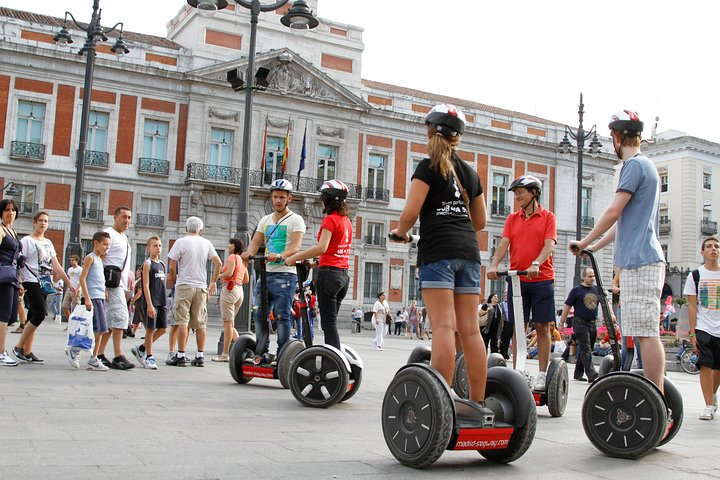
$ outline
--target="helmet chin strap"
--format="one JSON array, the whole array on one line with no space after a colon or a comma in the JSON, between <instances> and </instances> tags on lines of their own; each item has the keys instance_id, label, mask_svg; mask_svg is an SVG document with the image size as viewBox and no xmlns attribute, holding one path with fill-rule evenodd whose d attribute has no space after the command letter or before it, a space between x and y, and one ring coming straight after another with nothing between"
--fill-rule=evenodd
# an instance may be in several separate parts
<instances>
[{"instance_id":1,"label":"helmet chin strap","mask_svg":"<svg viewBox=\"0 0 720 480\"><path fill-rule=\"evenodd\" d=\"M536 209L535 205L536 195L533 193L531 200L525 205L521 207L523 211L526 215L528 214L527 209L531 204L533 206L532 211L528 213L531 214L535 213Z\"/></svg>"}]
</instances>

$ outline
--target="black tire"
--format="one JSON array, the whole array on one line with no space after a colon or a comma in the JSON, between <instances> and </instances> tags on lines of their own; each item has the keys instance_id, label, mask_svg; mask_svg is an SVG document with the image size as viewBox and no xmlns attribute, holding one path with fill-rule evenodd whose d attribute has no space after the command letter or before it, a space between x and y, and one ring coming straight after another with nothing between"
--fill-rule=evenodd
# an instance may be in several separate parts
<instances>
[{"instance_id":1,"label":"black tire","mask_svg":"<svg viewBox=\"0 0 720 480\"><path fill-rule=\"evenodd\" d=\"M452 387L454 392L461 398L469 399L469 388L467 371L463 352L459 352L456 356Z\"/></svg>"},{"instance_id":2,"label":"black tire","mask_svg":"<svg viewBox=\"0 0 720 480\"><path fill-rule=\"evenodd\" d=\"M561 417L564 413L567 404L569 384L568 377L568 370L566 362L558 358L552 362L557 364L555 368L549 368L549 381L546 390L546 395L548 410L551 416L556 417Z\"/></svg>"},{"instance_id":3,"label":"black tire","mask_svg":"<svg viewBox=\"0 0 720 480\"><path fill-rule=\"evenodd\" d=\"M415 468L421 468L431 465L442 455L450 440L454 424L452 399L445 384L435 373L424 367L417 365L410 365L397 373L385 393L382 408L382 424L383 434L387 445L394 457L403 465Z\"/></svg>"},{"instance_id":4,"label":"black tire","mask_svg":"<svg viewBox=\"0 0 720 480\"><path fill-rule=\"evenodd\" d=\"M245 334L240 336L233 346L230 352L229 363L229 367L231 375L236 382L240 384L248 383L254 377L247 377L243 376L243 366L246 359L254 356L254 352L256 347L256 343L254 335Z\"/></svg>"},{"instance_id":5,"label":"black tire","mask_svg":"<svg viewBox=\"0 0 720 480\"><path fill-rule=\"evenodd\" d=\"M589 440L598 450L611 457L627 459L638 459L657 446L664 434L667 418L665 402L659 391L651 382L636 374L623 372L614 372L599 379L588 388L581 410L583 428Z\"/></svg>"},{"instance_id":6,"label":"black tire","mask_svg":"<svg viewBox=\"0 0 720 480\"><path fill-rule=\"evenodd\" d=\"M487 360L487 364L488 368L491 368L497 366L507 367L507 362L501 353L497 353L492 353L488 355Z\"/></svg>"},{"instance_id":7,"label":"black tire","mask_svg":"<svg viewBox=\"0 0 720 480\"><path fill-rule=\"evenodd\" d=\"M290 389L297 400L305 406L320 408L327 408L339 402L346 395L349 379L349 375L344 361L338 354L327 348L320 346L306 348L299 352L291 364L289 378Z\"/></svg>"},{"instance_id":8,"label":"black tire","mask_svg":"<svg viewBox=\"0 0 720 480\"><path fill-rule=\"evenodd\" d=\"M599 370L599 377L603 377L609 373L617 370L614 365L614 359L612 355L607 355L601 359Z\"/></svg>"},{"instance_id":9,"label":"black tire","mask_svg":"<svg viewBox=\"0 0 720 480\"><path fill-rule=\"evenodd\" d=\"M414 348L411 353L408 359L407 364L416 363L423 363L429 365L431 358L431 348L426 345L419 345Z\"/></svg>"},{"instance_id":10,"label":"black tire","mask_svg":"<svg viewBox=\"0 0 720 480\"><path fill-rule=\"evenodd\" d=\"M283 346L279 353L279 357L277 365L277 372L278 378L283 388L289 388L289 374L292 361L300 351L304 349L304 343L298 340L292 340L283 345Z\"/></svg>"},{"instance_id":11,"label":"black tire","mask_svg":"<svg viewBox=\"0 0 720 480\"><path fill-rule=\"evenodd\" d=\"M683 421L684 412L683 401L681 393L668 377L664 377L664 395L667 406L671 412L672 425L663 439L659 442L658 447L664 445L672 440L679 430Z\"/></svg>"},{"instance_id":12,"label":"black tire","mask_svg":"<svg viewBox=\"0 0 720 480\"><path fill-rule=\"evenodd\" d=\"M528 450L534 438L537 424L537 412L534 399L523 376L510 369L499 367L488 369L486 389L486 405L496 413L496 422L503 422L514 425L514 431L506 448L501 450L479 450L480 454L488 460L499 463L509 463L518 459ZM522 419L526 419L523 424Z\"/></svg>"},{"instance_id":13,"label":"black tire","mask_svg":"<svg viewBox=\"0 0 720 480\"><path fill-rule=\"evenodd\" d=\"M696 365L697 356L692 349L686 349L683 353L680 358L680 365L683 371L690 374L700 374L700 368Z\"/></svg>"}]
</instances>

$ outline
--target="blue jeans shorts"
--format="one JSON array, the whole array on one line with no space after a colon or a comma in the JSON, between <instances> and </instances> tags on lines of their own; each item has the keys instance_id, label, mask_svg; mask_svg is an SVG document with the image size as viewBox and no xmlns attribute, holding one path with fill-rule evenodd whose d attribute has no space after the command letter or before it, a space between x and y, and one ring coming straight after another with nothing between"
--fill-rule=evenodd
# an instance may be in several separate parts
<instances>
[{"instance_id":1,"label":"blue jeans shorts","mask_svg":"<svg viewBox=\"0 0 720 480\"><path fill-rule=\"evenodd\" d=\"M446 259L426 264L420 266L419 280L421 289L448 289L453 291L458 294L480 294L481 289L480 284L480 262L476 260L462 259Z\"/></svg>"}]
</instances>

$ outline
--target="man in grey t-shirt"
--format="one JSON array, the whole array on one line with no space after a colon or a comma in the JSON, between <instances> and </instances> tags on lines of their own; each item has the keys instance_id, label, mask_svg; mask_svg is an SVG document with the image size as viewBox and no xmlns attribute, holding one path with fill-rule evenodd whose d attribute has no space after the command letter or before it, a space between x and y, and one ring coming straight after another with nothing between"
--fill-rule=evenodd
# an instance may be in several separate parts
<instances>
[{"instance_id":1,"label":"man in grey t-shirt","mask_svg":"<svg viewBox=\"0 0 720 480\"><path fill-rule=\"evenodd\" d=\"M640 343L643 359L644 375L662 391L665 359L664 350L659 338L660 299L664 278L664 258L659 241L659 204L660 182L655 166L640 150L641 135L643 124L634 111L623 110L613 116L609 125L615 153L623 162L618 185L614 198L593 229L583 240L570 242L570 249L575 253L586 248L595 251L616 240L614 263L619 269L620 281L620 300L623 307L622 335L637 337ZM597 240L604 232L608 233L601 239Z\"/></svg>"}]
</instances>

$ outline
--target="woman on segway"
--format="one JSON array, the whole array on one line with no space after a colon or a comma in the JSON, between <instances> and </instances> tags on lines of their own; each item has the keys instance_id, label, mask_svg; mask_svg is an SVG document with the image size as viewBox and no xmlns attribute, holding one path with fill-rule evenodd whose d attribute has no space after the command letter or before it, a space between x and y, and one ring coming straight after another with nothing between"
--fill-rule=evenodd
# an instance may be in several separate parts
<instances>
[{"instance_id":1,"label":"woman on segway","mask_svg":"<svg viewBox=\"0 0 720 480\"><path fill-rule=\"evenodd\" d=\"M285 260L285 265L292 266L299 261L312 258L319 257L319 264L316 288L320 314L321 324L325 339L325 343L340 349L340 340L337 327L337 315L349 285L349 260L352 238L352 225L347 216L348 210L346 200L349 189L341 180L329 180L322 185L320 191L326 216L322 221L318 235L318 244L306 250L298 252Z\"/></svg>"},{"instance_id":2,"label":"woman on segway","mask_svg":"<svg viewBox=\"0 0 720 480\"><path fill-rule=\"evenodd\" d=\"M411 240L407 233L420 217L420 239L418 245L419 280L424 302L433 325L431 366L441 374L448 384L452 384L455 359L455 331L459 334L466 360L471 400L484 404L487 371L486 354L477 319L480 289L480 255L477 235L486 225L486 204L479 176L472 168L458 157L456 150L464 131L465 116L456 106L442 104L434 107L426 117L428 141L427 150L429 157L421 161L412 177L408 198L397 228L391 233L407 242Z\"/></svg>"}]
</instances>

